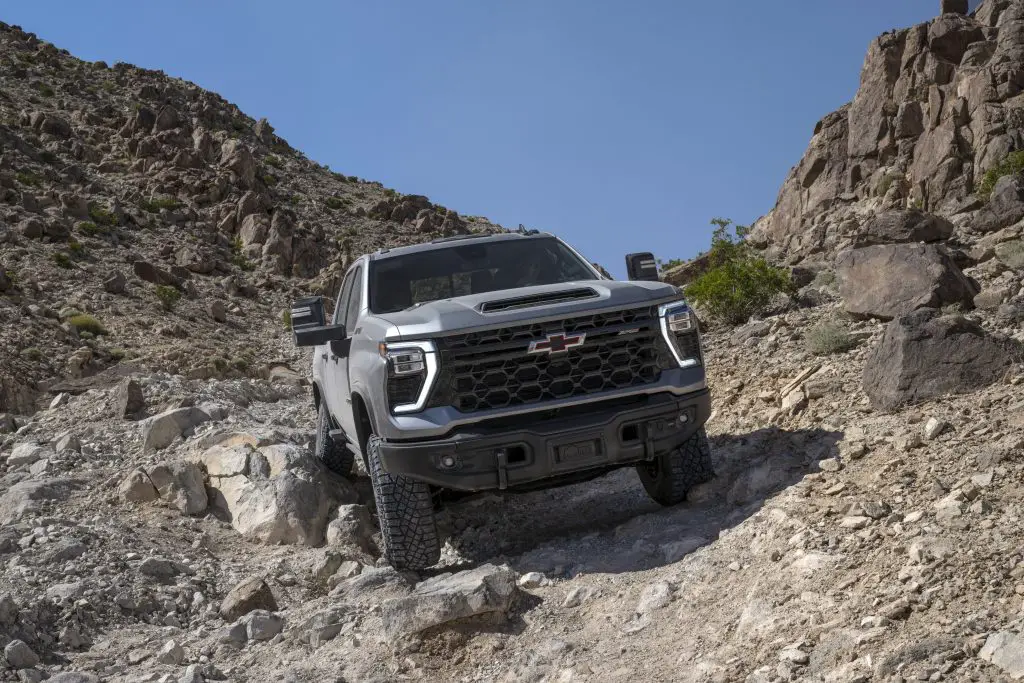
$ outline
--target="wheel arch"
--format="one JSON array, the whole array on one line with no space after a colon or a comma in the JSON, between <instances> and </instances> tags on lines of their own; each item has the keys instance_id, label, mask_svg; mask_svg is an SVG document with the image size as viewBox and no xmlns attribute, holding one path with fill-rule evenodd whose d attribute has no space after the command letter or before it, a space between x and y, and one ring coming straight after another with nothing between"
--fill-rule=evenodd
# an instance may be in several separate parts
<instances>
[{"instance_id":1,"label":"wheel arch","mask_svg":"<svg viewBox=\"0 0 1024 683\"><path fill-rule=\"evenodd\" d=\"M360 393L356 392L352 395L353 413L356 425L356 436L359 448L364 461L364 466L366 463L366 445L370 436L376 432L376 420L373 414L371 405L366 401Z\"/></svg>"}]
</instances>

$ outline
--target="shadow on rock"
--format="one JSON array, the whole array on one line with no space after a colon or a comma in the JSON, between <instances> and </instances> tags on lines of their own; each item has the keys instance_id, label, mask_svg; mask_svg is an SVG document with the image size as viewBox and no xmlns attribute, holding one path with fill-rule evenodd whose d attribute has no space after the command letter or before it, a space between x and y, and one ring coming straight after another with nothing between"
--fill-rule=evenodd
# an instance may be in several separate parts
<instances>
[{"instance_id":1,"label":"shadow on rock","mask_svg":"<svg viewBox=\"0 0 1024 683\"><path fill-rule=\"evenodd\" d=\"M688 502L672 508L662 508L647 497L632 467L586 483L541 492L504 496L485 494L451 505L440 518L451 534L449 540L464 566L487 561L507 561L520 571L539 571L551 576L571 576L581 573L613 573L641 571L675 563L702 546L715 542L721 531L736 526L759 510L767 499L800 481L808 473L817 470L819 461L836 457L843 433L816 429L790 431L771 427L740 435L720 435L711 439L716 478L692 491Z\"/></svg>"}]
</instances>

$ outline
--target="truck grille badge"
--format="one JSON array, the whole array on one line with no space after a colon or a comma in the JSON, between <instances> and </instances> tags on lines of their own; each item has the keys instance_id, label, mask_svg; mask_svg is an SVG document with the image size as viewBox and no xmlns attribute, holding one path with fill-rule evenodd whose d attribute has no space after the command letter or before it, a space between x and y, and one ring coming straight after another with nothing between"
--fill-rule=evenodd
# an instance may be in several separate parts
<instances>
[{"instance_id":1,"label":"truck grille badge","mask_svg":"<svg viewBox=\"0 0 1024 683\"><path fill-rule=\"evenodd\" d=\"M568 336L562 333L548 335L545 340L535 340L530 342L528 353L532 354L541 353L556 354L565 352L572 348L582 346L586 337L585 333L572 334Z\"/></svg>"}]
</instances>

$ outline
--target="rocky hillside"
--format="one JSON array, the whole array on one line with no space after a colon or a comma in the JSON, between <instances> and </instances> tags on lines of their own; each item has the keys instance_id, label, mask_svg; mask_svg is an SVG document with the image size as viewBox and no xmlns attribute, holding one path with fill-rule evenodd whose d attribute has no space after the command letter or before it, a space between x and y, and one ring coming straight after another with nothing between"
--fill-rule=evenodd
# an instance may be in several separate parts
<instances>
[{"instance_id":1,"label":"rocky hillside","mask_svg":"<svg viewBox=\"0 0 1024 683\"><path fill-rule=\"evenodd\" d=\"M950 164L946 183L909 209L910 185L825 201L837 169L912 162L932 123L921 110L921 133L883 148L898 109L879 117L875 153L849 151L856 104L829 118L826 129L847 139L787 182L779 208L760 225L762 239L793 266L799 296L743 326L711 328L704 340L714 410L708 426L716 476L670 510L651 504L632 469L563 489L508 497L489 494L449 501L437 514L445 542L440 565L420 574L396 572L383 557L370 486L364 471L347 480L331 474L310 454L314 428L305 362L284 333L279 312L294 292L330 288L350 251L489 224L317 167L216 96L154 72L82 63L15 29L0 31L3 213L0 341L5 405L18 414L0 416L0 680L64 683L500 681L504 683L981 681L1024 680L1024 258L1013 174L995 183L990 202L974 197L974 163ZM986 0L974 18L952 13L923 28L884 37L871 49L863 92L873 88L876 52L891 49L884 73L935 83L943 103L973 68L994 78L1014 57L1015 17L1024 17L1024 1ZM949 52L954 30L992 47L982 67L968 64L990 49L971 39L955 61ZM796 223L783 218L790 199L801 207Z\"/></svg>"},{"instance_id":2,"label":"rocky hillside","mask_svg":"<svg viewBox=\"0 0 1024 683\"><path fill-rule=\"evenodd\" d=\"M406 195L314 163L277 136L267 120L254 121L221 97L182 80L125 64L86 63L22 30L0 23L0 319L0 344L8 353L0 354L0 412L32 413L63 381L94 377L123 374L127 367L174 372L195 378L264 377L276 358L275 338L285 332L281 317L289 298L312 289L330 294L347 258L373 249L467 231L493 229L484 219L465 218L420 196Z\"/></svg>"}]
</instances>

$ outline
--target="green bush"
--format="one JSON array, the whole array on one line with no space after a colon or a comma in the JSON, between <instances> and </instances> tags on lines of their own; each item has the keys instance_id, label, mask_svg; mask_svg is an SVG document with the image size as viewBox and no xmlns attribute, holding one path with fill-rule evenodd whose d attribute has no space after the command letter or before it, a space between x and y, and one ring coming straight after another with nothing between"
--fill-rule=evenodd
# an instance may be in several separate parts
<instances>
[{"instance_id":1,"label":"green bush","mask_svg":"<svg viewBox=\"0 0 1024 683\"><path fill-rule=\"evenodd\" d=\"M247 259L243 250L243 243L241 237L236 236L232 242L232 252L231 261L233 265L244 271L250 271L254 269L254 264Z\"/></svg>"},{"instance_id":2,"label":"green bush","mask_svg":"<svg viewBox=\"0 0 1024 683\"><path fill-rule=\"evenodd\" d=\"M52 97L55 95L55 91L49 86L45 84L40 83L37 87L39 94L44 97Z\"/></svg>"},{"instance_id":3,"label":"green bush","mask_svg":"<svg viewBox=\"0 0 1024 683\"><path fill-rule=\"evenodd\" d=\"M732 325L745 323L752 315L765 311L779 294L792 294L793 288L788 272L784 269L771 266L764 258L756 254L744 240L749 228L736 225L731 233L732 221L716 218L711 223L716 226L709 255L709 269L686 287L685 294L711 317Z\"/></svg>"},{"instance_id":4,"label":"green bush","mask_svg":"<svg viewBox=\"0 0 1024 683\"><path fill-rule=\"evenodd\" d=\"M73 264L68 254L61 252L57 252L52 255L53 262L60 268L69 269L73 268Z\"/></svg>"},{"instance_id":5,"label":"green bush","mask_svg":"<svg viewBox=\"0 0 1024 683\"><path fill-rule=\"evenodd\" d=\"M842 353L854 348L858 343L845 327L833 322L824 322L809 328L804 335L808 351L813 354L821 356Z\"/></svg>"},{"instance_id":6,"label":"green bush","mask_svg":"<svg viewBox=\"0 0 1024 683\"><path fill-rule=\"evenodd\" d=\"M1017 151L1010 154L996 166L985 173L979 185L976 193L978 197L987 201L991 196L996 184L1001 177L1012 175L1019 175L1024 173L1024 151Z\"/></svg>"},{"instance_id":7,"label":"green bush","mask_svg":"<svg viewBox=\"0 0 1024 683\"><path fill-rule=\"evenodd\" d=\"M181 292L175 287L167 285L157 285L155 288L155 293L164 310L171 311L176 307L181 297Z\"/></svg>"},{"instance_id":8,"label":"green bush","mask_svg":"<svg viewBox=\"0 0 1024 683\"><path fill-rule=\"evenodd\" d=\"M141 201L139 206L144 210L150 213L158 213L163 209L173 210L180 206L180 202L172 198L154 198Z\"/></svg>"},{"instance_id":9,"label":"green bush","mask_svg":"<svg viewBox=\"0 0 1024 683\"><path fill-rule=\"evenodd\" d=\"M345 204L345 200L333 196L326 198L325 203L328 209L335 210L342 208Z\"/></svg>"},{"instance_id":10,"label":"green bush","mask_svg":"<svg viewBox=\"0 0 1024 683\"><path fill-rule=\"evenodd\" d=\"M278 181L276 177L271 174L267 173L267 174L263 175L262 179L265 185L272 187L276 185Z\"/></svg>"},{"instance_id":11,"label":"green bush","mask_svg":"<svg viewBox=\"0 0 1024 683\"><path fill-rule=\"evenodd\" d=\"M30 171L16 172L15 178L20 184L33 187L38 187L41 183L41 176Z\"/></svg>"},{"instance_id":12,"label":"green bush","mask_svg":"<svg viewBox=\"0 0 1024 683\"><path fill-rule=\"evenodd\" d=\"M90 237L109 234L109 229L105 226L98 226L95 222L87 221L78 224L77 229L83 234Z\"/></svg>"},{"instance_id":13,"label":"green bush","mask_svg":"<svg viewBox=\"0 0 1024 683\"><path fill-rule=\"evenodd\" d=\"M283 161L278 157L274 155L268 155L265 160L265 163L271 167L280 169L284 166Z\"/></svg>"},{"instance_id":14,"label":"green bush","mask_svg":"<svg viewBox=\"0 0 1024 683\"><path fill-rule=\"evenodd\" d=\"M101 226L115 226L118 222L117 217L110 211L106 208L94 205L90 207L89 212L90 217L95 224Z\"/></svg>"},{"instance_id":15,"label":"green bush","mask_svg":"<svg viewBox=\"0 0 1024 683\"><path fill-rule=\"evenodd\" d=\"M95 317L87 314L77 314L68 318L67 322L79 332L87 332L97 336L107 334L107 331L103 326Z\"/></svg>"},{"instance_id":16,"label":"green bush","mask_svg":"<svg viewBox=\"0 0 1024 683\"><path fill-rule=\"evenodd\" d=\"M30 361L37 361L41 360L43 355L40 349L36 347L29 347L20 351L19 355L23 358Z\"/></svg>"}]
</instances>

